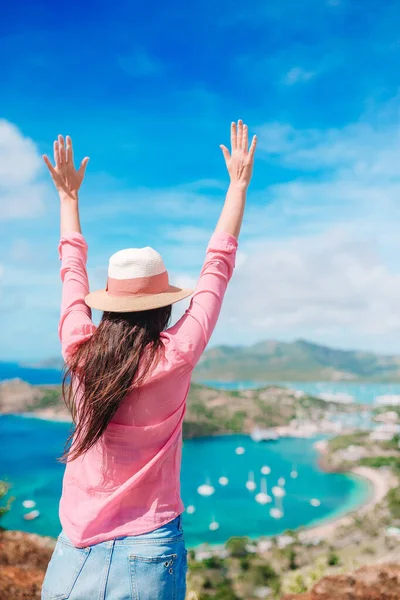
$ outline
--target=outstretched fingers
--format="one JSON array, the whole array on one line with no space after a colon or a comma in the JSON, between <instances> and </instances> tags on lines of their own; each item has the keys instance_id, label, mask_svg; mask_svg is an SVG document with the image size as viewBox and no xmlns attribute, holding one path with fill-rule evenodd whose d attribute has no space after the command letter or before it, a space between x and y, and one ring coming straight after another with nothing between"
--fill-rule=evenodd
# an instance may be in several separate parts
<instances>
[{"instance_id":1,"label":"outstretched fingers","mask_svg":"<svg viewBox=\"0 0 400 600\"><path fill-rule=\"evenodd\" d=\"M60 169L61 167L60 155L59 146L59 142L56 140L53 145L54 155L54 162L56 166L56 168Z\"/></svg>"},{"instance_id":2,"label":"outstretched fingers","mask_svg":"<svg viewBox=\"0 0 400 600\"><path fill-rule=\"evenodd\" d=\"M242 149L247 153L248 151L248 127L245 123L243 126Z\"/></svg>"},{"instance_id":3,"label":"outstretched fingers","mask_svg":"<svg viewBox=\"0 0 400 600\"><path fill-rule=\"evenodd\" d=\"M70 136L66 136L66 162L72 166L74 165L74 163L73 146L71 137Z\"/></svg>"},{"instance_id":4,"label":"outstretched fingers","mask_svg":"<svg viewBox=\"0 0 400 600\"><path fill-rule=\"evenodd\" d=\"M249 156L250 160L253 160L256 147L257 142L257 138L256 135L254 135L252 141L249 152Z\"/></svg>"},{"instance_id":5,"label":"outstretched fingers","mask_svg":"<svg viewBox=\"0 0 400 600\"><path fill-rule=\"evenodd\" d=\"M236 150L237 146L237 127L235 122L232 122L231 127L231 151Z\"/></svg>"},{"instance_id":6,"label":"outstretched fingers","mask_svg":"<svg viewBox=\"0 0 400 600\"><path fill-rule=\"evenodd\" d=\"M57 176L57 172L56 171L51 163L51 162L47 156L48 155L43 155L43 159L50 172L53 177L55 177Z\"/></svg>"},{"instance_id":7,"label":"outstretched fingers","mask_svg":"<svg viewBox=\"0 0 400 600\"><path fill-rule=\"evenodd\" d=\"M237 147L238 149L242 149L243 130L243 122L241 119L238 121L237 136Z\"/></svg>"},{"instance_id":8,"label":"outstretched fingers","mask_svg":"<svg viewBox=\"0 0 400 600\"><path fill-rule=\"evenodd\" d=\"M82 177L82 179L85 174L86 169L89 161L89 157L85 157L82 161L78 172Z\"/></svg>"},{"instance_id":9,"label":"outstretched fingers","mask_svg":"<svg viewBox=\"0 0 400 600\"><path fill-rule=\"evenodd\" d=\"M221 148L226 164L230 159L230 155L229 151L227 147L223 145L220 145L220 149Z\"/></svg>"},{"instance_id":10,"label":"outstretched fingers","mask_svg":"<svg viewBox=\"0 0 400 600\"><path fill-rule=\"evenodd\" d=\"M58 138L59 152L60 162L61 164L65 164L66 162L66 153L64 140L63 136L59 135Z\"/></svg>"}]
</instances>

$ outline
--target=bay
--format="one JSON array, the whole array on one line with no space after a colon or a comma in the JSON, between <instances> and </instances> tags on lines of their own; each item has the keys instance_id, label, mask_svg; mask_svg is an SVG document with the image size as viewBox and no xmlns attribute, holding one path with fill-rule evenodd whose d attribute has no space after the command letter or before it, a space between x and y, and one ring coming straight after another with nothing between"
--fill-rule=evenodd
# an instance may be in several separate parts
<instances>
[{"instance_id":1,"label":"bay","mask_svg":"<svg viewBox=\"0 0 400 600\"><path fill-rule=\"evenodd\" d=\"M243 435L231 435L185 441L183 449L182 482L182 496L186 506L193 505L196 512L184 515L184 527L188 546L192 547L204 542L218 544L235 535L248 535L252 537L278 535L289 529L312 525L338 516L359 506L367 500L371 491L368 482L356 477L322 472L318 465L318 456L313 445L317 439L300 439L284 438L272 443L257 443ZM12 486L10 493L15 499L11 510L1 522L5 527L54 536L59 534L58 508L64 466L55 460L60 455L69 430L69 424L11 415L5 415L0 418L0 438L2 442L2 453L0 461L0 479L7 479ZM279 478L284 477L286 495L283 499L284 516L276 521L269 514L272 503L262 506L255 501L255 495L260 489L262 465L268 465L272 471L267 480L270 495L272 486L277 485ZM40 516L36 521L24 521L22 502L26 499L36 500ZM198 486L209 481L216 492L208 498L197 494ZM250 493L245 486L249 471L253 471L257 489ZM318 498L321 503L317 508L310 505L310 498ZM217 480L224 475L230 482L222 487ZM218 530L210 531L209 526L213 520L219 523ZM298 473L297 479L291 479L290 474L294 467ZM246 450L241 456L236 454L238 446Z\"/></svg>"}]
</instances>

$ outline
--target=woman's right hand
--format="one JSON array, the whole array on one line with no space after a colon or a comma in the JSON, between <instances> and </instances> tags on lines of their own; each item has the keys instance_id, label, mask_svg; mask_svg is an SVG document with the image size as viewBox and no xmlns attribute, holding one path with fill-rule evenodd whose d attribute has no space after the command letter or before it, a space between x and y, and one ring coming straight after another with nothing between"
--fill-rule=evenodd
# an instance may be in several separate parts
<instances>
[{"instance_id":1,"label":"woman's right hand","mask_svg":"<svg viewBox=\"0 0 400 600\"><path fill-rule=\"evenodd\" d=\"M89 159L88 156L82 160L80 167L76 169L74 164L73 147L71 138L67 135L65 144L63 136L59 135L57 140L54 143L54 158L55 166L52 165L50 160L45 154L43 157L44 161L49 170L55 186L61 197L65 197L74 200L78 200L78 192L82 184Z\"/></svg>"},{"instance_id":2,"label":"woman's right hand","mask_svg":"<svg viewBox=\"0 0 400 600\"><path fill-rule=\"evenodd\" d=\"M237 126L235 122L231 123L231 154L226 146L220 144L230 178L231 183L240 187L247 188L250 182L252 174L257 138L253 136L252 142L249 150L248 146L248 129L247 125L243 124L242 120L239 120Z\"/></svg>"}]
</instances>

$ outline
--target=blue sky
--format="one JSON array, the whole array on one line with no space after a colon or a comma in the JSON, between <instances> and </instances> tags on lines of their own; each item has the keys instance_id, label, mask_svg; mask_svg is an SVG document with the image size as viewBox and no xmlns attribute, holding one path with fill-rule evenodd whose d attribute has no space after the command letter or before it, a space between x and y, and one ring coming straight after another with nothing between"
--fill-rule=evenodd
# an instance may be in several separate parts
<instances>
[{"instance_id":1,"label":"blue sky","mask_svg":"<svg viewBox=\"0 0 400 600\"><path fill-rule=\"evenodd\" d=\"M290 340L300 337L341 347L400 353L400 284L398 228L400 199L399 130L400 4L390 0L284 0L277 5L253 0L240 8L227 1L134 4L125 0L114 4L102 1L64 4L25 1L8 5L6 18L0 23L0 62L5 66L0 84L0 294L0 359L39 360L60 353L56 334L60 295L59 266L56 249L59 229L57 199L40 159L58 133L72 135L77 155L92 157L81 195L82 228L90 246L89 271L92 288L104 286L108 257L122 247L151 245L161 252L173 279L181 284L194 284L201 266L207 241L218 218L228 181L218 144L229 142L229 121L243 117L260 139L235 274L212 343L248 344L266 338Z\"/></svg>"}]
</instances>

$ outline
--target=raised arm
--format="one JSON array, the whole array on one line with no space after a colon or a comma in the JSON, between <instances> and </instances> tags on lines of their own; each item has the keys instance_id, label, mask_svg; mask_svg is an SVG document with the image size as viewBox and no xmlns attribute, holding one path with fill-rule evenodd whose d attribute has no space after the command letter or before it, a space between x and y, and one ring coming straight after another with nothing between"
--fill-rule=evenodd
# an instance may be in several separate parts
<instances>
[{"instance_id":1,"label":"raised arm","mask_svg":"<svg viewBox=\"0 0 400 600\"><path fill-rule=\"evenodd\" d=\"M253 136L250 150L248 144L248 127L240 119L237 126L234 122L231 125L231 155L226 146L220 145L230 177L230 183L223 208L216 228L216 232L224 232L232 235L238 239L241 228L245 206L247 189L250 183L252 174L257 137Z\"/></svg>"},{"instance_id":2,"label":"raised arm","mask_svg":"<svg viewBox=\"0 0 400 600\"><path fill-rule=\"evenodd\" d=\"M256 137L254 136L249 150L248 143L248 128L240 121L231 125L231 154L225 146L221 146L230 178L230 183L223 208L215 231L210 240L201 274L189 307L181 319L171 328L165 334L174 344L177 350L193 368L196 365L210 338L215 327L221 308L225 292L234 269L237 243L242 223L246 199L246 193L251 179L256 145Z\"/></svg>"},{"instance_id":3,"label":"raised arm","mask_svg":"<svg viewBox=\"0 0 400 600\"><path fill-rule=\"evenodd\" d=\"M59 325L59 335L62 345L62 352L63 358L67 363L74 346L91 336L96 328L91 319L91 310L85 303L84 299L89 291L88 277L86 269L87 253L87 245L81 233L79 214L78 193L83 180L89 158L85 158L82 162L80 167L77 171L74 166L73 149L71 138L67 136L65 145L63 137L59 135L58 140L54 142L54 167L47 156L43 157L60 197L60 223L61 235L58 249L61 262L61 278L63 283L61 309Z\"/></svg>"}]
</instances>

